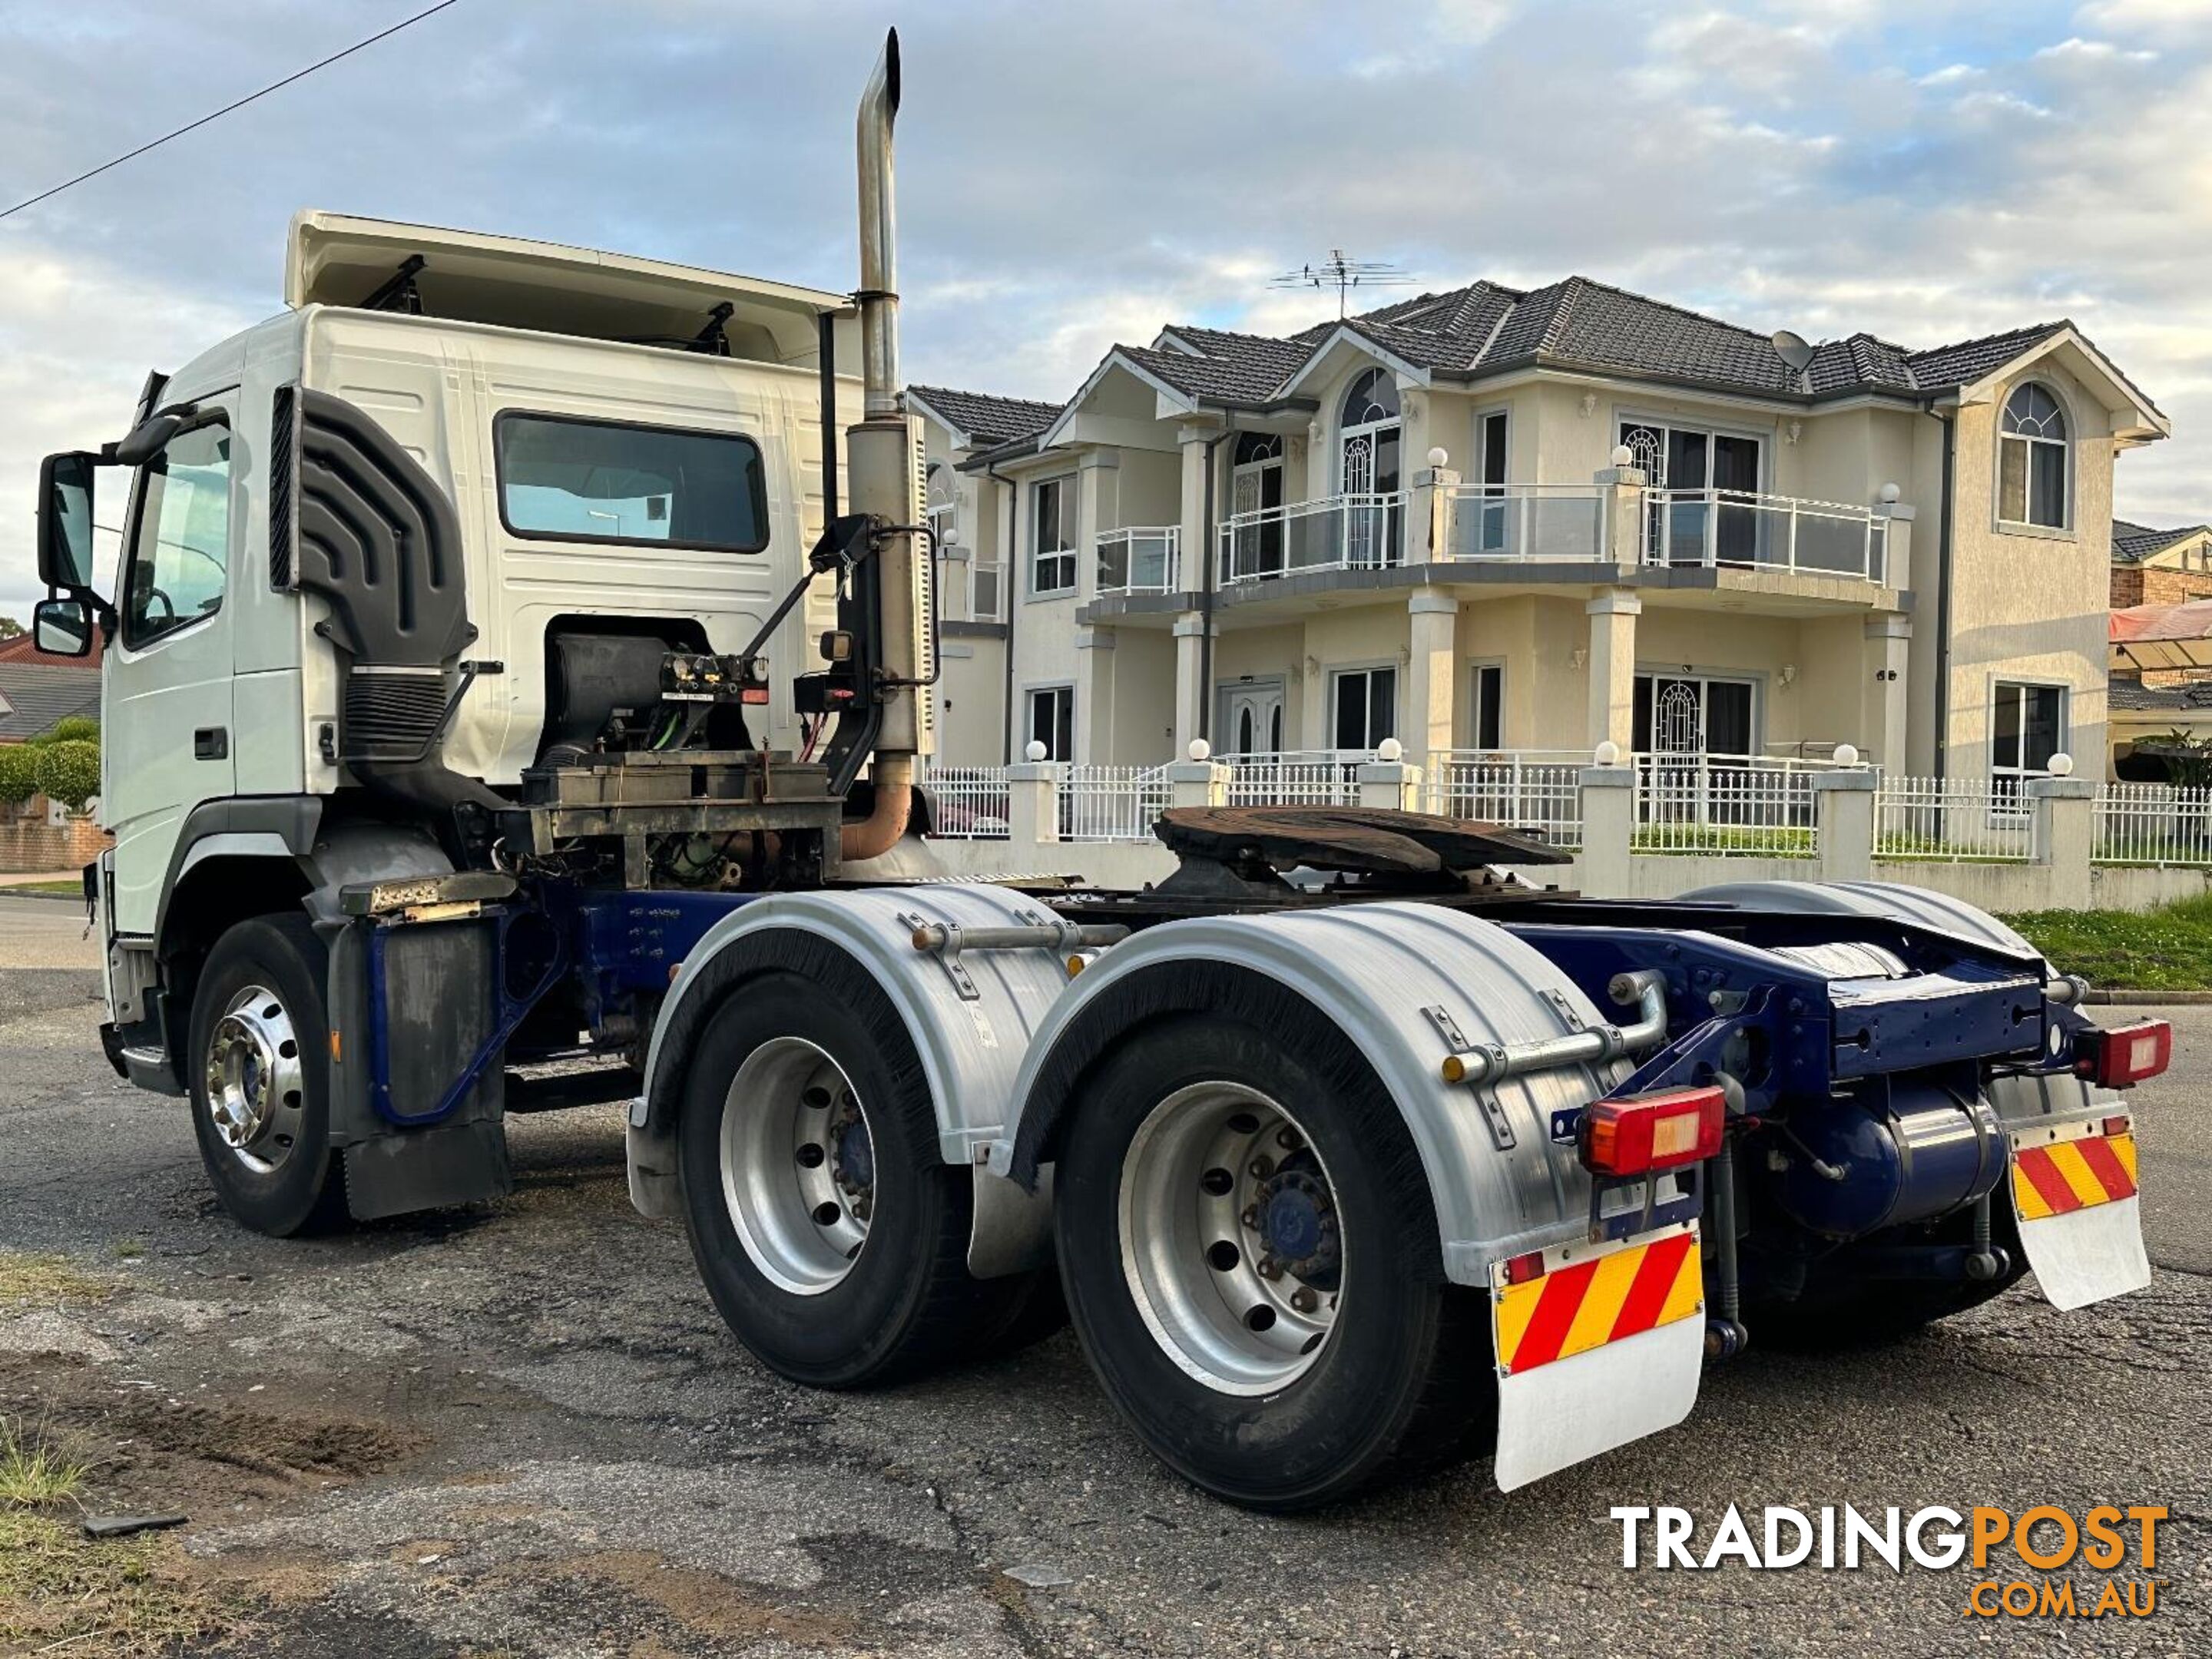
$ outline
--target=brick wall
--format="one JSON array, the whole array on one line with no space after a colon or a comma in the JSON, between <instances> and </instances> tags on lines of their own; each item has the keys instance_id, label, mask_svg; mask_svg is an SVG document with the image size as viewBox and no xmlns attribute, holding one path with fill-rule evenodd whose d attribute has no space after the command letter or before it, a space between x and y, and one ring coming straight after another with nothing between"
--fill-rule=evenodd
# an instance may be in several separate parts
<instances>
[{"instance_id":1,"label":"brick wall","mask_svg":"<svg viewBox=\"0 0 2212 1659\"><path fill-rule=\"evenodd\" d=\"M2112 609L2124 609L2143 604L2175 604L2212 599L2212 572L2116 564L2110 570L2110 603Z\"/></svg>"},{"instance_id":2,"label":"brick wall","mask_svg":"<svg viewBox=\"0 0 2212 1659\"><path fill-rule=\"evenodd\" d=\"M41 799L35 817L27 806L0 819L0 873L71 872L91 861L112 843L111 838L91 817L72 817L61 826L46 823Z\"/></svg>"}]
</instances>

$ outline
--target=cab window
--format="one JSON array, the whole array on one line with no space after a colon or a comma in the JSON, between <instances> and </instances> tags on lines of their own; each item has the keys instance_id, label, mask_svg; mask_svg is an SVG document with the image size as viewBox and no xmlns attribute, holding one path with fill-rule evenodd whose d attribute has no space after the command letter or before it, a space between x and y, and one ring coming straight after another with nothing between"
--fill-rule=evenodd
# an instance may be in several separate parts
<instances>
[{"instance_id":1,"label":"cab window","mask_svg":"<svg viewBox=\"0 0 2212 1659\"><path fill-rule=\"evenodd\" d=\"M507 411L497 416L495 430L502 520L510 532L526 538L632 544L742 553L760 552L767 544L768 502L761 450L750 438L735 434L680 429Z\"/></svg>"},{"instance_id":2,"label":"cab window","mask_svg":"<svg viewBox=\"0 0 2212 1659\"><path fill-rule=\"evenodd\" d=\"M231 511L231 434L226 422L210 420L177 434L143 471L123 606L124 642L139 647L216 612L221 607L226 582Z\"/></svg>"}]
</instances>

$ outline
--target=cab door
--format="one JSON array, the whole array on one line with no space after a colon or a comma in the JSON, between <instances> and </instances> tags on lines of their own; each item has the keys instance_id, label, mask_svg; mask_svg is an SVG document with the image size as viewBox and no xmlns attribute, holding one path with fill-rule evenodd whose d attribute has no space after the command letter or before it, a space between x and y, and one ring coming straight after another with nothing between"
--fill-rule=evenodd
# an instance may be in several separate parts
<instances>
[{"instance_id":1,"label":"cab door","mask_svg":"<svg viewBox=\"0 0 2212 1659\"><path fill-rule=\"evenodd\" d=\"M233 795L235 786L231 608L226 605L244 516L234 428L235 392L197 399L198 411L140 471L124 537L123 562L115 600L118 621L103 678L103 821L114 835L112 931L126 936L152 933L177 837L185 817L201 803Z\"/></svg>"}]
</instances>

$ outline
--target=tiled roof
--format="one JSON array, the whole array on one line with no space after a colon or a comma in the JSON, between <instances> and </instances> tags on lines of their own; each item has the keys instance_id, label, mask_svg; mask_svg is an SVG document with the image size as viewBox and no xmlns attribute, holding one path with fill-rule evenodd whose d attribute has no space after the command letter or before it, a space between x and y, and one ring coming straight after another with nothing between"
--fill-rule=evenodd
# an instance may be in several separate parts
<instances>
[{"instance_id":1,"label":"tiled roof","mask_svg":"<svg viewBox=\"0 0 2212 1659\"><path fill-rule=\"evenodd\" d=\"M999 445L1038 434L1060 413L1060 404L918 385L908 388L934 411L985 447Z\"/></svg>"},{"instance_id":2,"label":"tiled roof","mask_svg":"<svg viewBox=\"0 0 2212 1659\"><path fill-rule=\"evenodd\" d=\"M0 661L0 700L10 711L0 715L0 742L25 739L45 732L64 719L74 715L98 716L100 703L99 671L78 665L62 667L27 661Z\"/></svg>"},{"instance_id":3,"label":"tiled roof","mask_svg":"<svg viewBox=\"0 0 2212 1659\"><path fill-rule=\"evenodd\" d=\"M37 647L33 635L28 631L0 641L0 664L33 663L50 666L72 668L98 668L102 652L103 636L96 628L93 634L91 652L85 657L70 657L43 652Z\"/></svg>"},{"instance_id":4,"label":"tiled roof","mask_svg":"<svg viewBox=\"0 0 2212 1659\"><path fill-rule=\"evenodd\" d=\"M1984 337L1915 354L1905 359L1917 387L1923 391L1950 388L1974 382L2071 324L2063 319Z\"/></svg>"},{"instance_id":5,"label":"tiled roof","mask_svg":"<svg viewBox=\"0 0 2212 1659\"><path fill-rule=\"evenodd\" d=\"M2109 706L2118 709L2180 711L2212 708L2212 682L2197 681L2162 687L2146 687L2137 679L2116 676L2108 680Z\"/></svg>"},{"instance_id":6,"label":"tiled roof","mask_svg":"<svg viewBox=\"0 0 2212 1659\"><path fill-rule=\"evenodd\" d=\"M2149 558L2183 538L2207 532L2212 526L2198 525L2161 530L2114 519L2112 530L2112 557L2116 562L2134 563Z\"/></svg>"}]
</instances>

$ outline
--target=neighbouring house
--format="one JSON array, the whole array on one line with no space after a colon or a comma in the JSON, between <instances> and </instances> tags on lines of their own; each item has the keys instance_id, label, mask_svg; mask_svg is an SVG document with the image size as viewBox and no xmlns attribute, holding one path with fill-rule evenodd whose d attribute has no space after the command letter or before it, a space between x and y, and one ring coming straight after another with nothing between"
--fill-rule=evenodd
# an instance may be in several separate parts
<instances>
[{"instance_id":1,"label":"neighbouring house","mask_svg":"<svg viewBox=\"0 0 2212 1659\"><path fill-rule=\"evenodd\" d=\"M2117 611L2148 604L2168 605L2212 599L2212 526L2198 525L2160 530L2116 519L2112 526L2111 608Z\"/></svg>"},{"instance_id":2,"label":"neighbouring house","mask_svg":"<svg viewBox=\"0 0 2212 1659\"><path fill-rule=\"evenodd\" d=\"M28 633L0 641L0 744L24 741L52 729L63 720L78 715L97 718L100 711L99 641L95 636L94 654L84 658L67 658L40 651Z\"/></svg>"},{"instance_id":3,"label":"neighbouring house","mask_svg":"<svg viewBox=\"0 0 2212 1659\"><path fill-rule=\"evenodd\" d=\"M1846 742L1895 772L2017 780L2061 751L2103 754L2114 457L2168 434L2167 419L2075 325L2062 319L1925 350L1857 334L1808 349L1578 276L1528 291L1482 281L1278 338L1179 325L1111 351L1060 408L916 387L933 520L943 526L947 627L940 764L999 764L1034 738L1056 760L1151 766L1206 738L1218 754L1364 750L1395 736L1415 761L1471 750L1588 754L1601 740L1638 752L1820 757Z\"/></svg>"}]
</instances>

